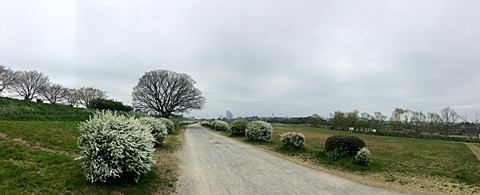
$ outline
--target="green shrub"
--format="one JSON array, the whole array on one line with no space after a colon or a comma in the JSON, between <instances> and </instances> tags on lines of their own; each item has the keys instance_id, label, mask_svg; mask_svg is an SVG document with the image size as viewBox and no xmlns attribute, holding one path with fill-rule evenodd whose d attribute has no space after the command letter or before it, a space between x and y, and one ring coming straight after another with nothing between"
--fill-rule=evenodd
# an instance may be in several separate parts
<instances>
[{"instance_id":1,"label":"green shrub","mask_svg":"<svg viewBox=\"0 0 480 195\"><path fill-rule=\"evenodd\" d=\"M302 133L292 132L288 132L280 135L280 140L285 148L289 148L291 147L299 149L304 148L305 144L305 138L303 134Z\"/></svg>"},{"instance_id":2,"label":"green shrub","mask_svg":"<svg viewBox=\"0 0 480 195\"><path fill-rule=\"evenodd\" d=\"M372 162L371 152L365 147L364 147L359 151L358 151L356 156L355 157L356 162L361 165L364 165L369 166Z\"/></svg>"},{"instance_id":3,"label":"green shrub","mask_svg":"<svg viewBox=\"0 0 480 195\"><path fill-rule=\"evenodd\" d=\"M346 156L346 152L342 150L336 149L329 151L324 151L327 158L332 161L336 161Z\"/></svg>"},{"instance_id":4,"label":"green shrub","mask_svg":"<svg viewBox=\"0 0 480 195\"><path fill-rule=\"evenodd\" d=\"M219 121L221 120L215 122L213 127L215 130L222 131L227 131L228 129L228 123L224 122L226 121Z\"/></svg>"},{"instance_id":5,"label":"green shrub","mask_svg":"<svg viewBox=\"0 0 480 195\"><path fill-rule=\"evenodd\" d=\"M172 121L166 118L159 118L165 125L167 129L168 134L172 133L174 131L175 125Z\"/></svg>"},{"instance_id":6,"label":"green shrub","mask_svg":"<svg viewBox=\"0 0 480 195\"><path fill-rule=\"evenodd\" d=\"M329 152L335 150L339 150L343 151L349 156L355 156L360 149L366 146L364 141L358 137L342 135L335 135L328 138L327 139L325 143L325 148L326 152Z\"/></svg>"},{"instance_id":7,"label":"green shrub","mask_svg":"<svg viewBox=\"0 0 480 195\"><path fill-rule=\"evenodd\" d=\"M248 121L247 121L243 119L236 119L231 125L231 130L233 135L245 135L245 130L248 125Z\"/></svg>"},{"instance_id":8,"label":"green shrub","mask_svg":"<svg viewBox=\"0 0 480 195\"><path fill-rule=\"evenodd\" d=\"M139 118L139 120L142 124L149 125L151 128L151 132L155 140L155 145L160 145L164 144L165 137L168 133L167 129L165 125L160 119L151 117L141 117L143 118Z\"/></svg>"},{"instance_id":9,"label":"green shrub","mask_svg":"<svg viewBox=\"0 0 480 195\"><path fill-rule=\"evenodd\" d=\"M79 128L80 135L77 140L80 151L80 156L78 159L82 160L82 165L85 177L88 181L95 182L99 181L104 183L109 178L118 178L127 173L133 175L136 182L144 174L150 171L150 165L154 162L152 157L154 149L154 138L150 132L152 127L143 124L138 120L133 117L128 117L108 111L97 112L87 121L80 123Z\"/></svg>"},{"instance_id":10,"label":"green shrub","mask_svg":"<svg viewBox=\"0 0 480 195\"><path fill-rule=\"evenodd\" d=\"M208 127L212 127L211 126L210 122L206 121L202 121L201 120L200 125Z\"/></svg>"},{"instance_id":11,"label":"green shrub","mask_svg":"<svg viewBox=\"0 0 480 195\"><path fill-rule=\"evenodd\" d=\"M249 124L245 130L245 136L250 140L255 141L259 141L270 142L272 139L272 131L273 129L271 125L263 121L254 121Z\"/></svg>"}]
</instances>

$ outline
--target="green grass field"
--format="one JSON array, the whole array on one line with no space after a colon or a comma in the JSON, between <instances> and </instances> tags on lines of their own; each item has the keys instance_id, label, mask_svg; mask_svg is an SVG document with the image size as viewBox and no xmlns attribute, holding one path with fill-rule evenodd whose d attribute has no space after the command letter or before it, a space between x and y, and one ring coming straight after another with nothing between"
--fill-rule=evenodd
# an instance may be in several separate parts
<instances>
[{"instance_id":1,"label":"green grass field","mask_svg":"<svg viewBox=\"0 0 480 195\"><path fill-rule=\"evenodd\" d=\"M81 121L86 120L92 111L60 105L51 105L6 98L0 98L0 108L11 108L18 107L19 111L9 113L5 111L0 113L0 194L155 194L172 194L175 189L175 183L178 177L178 164L173 153L181 146L179 141L181 133L179 128L166 138L166 144L155 151L154 158L158 163L152 166L152 170L136 183L130 176L104 183L91 183L86 180L83 175L80 161L75 160L79 153L77 146L78 125ZM184 119L175 119L176 123ZM43 113L42 115L32 114L33 113ZM67 117L63 113L70 113Z\"/></svg>"}]
</instances>

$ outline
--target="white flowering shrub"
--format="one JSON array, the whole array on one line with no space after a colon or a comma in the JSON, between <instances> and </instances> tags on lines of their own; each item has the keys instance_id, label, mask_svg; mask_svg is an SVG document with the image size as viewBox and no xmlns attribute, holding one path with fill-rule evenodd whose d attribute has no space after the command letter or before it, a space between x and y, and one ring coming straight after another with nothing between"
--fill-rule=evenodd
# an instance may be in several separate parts
<instances>
[{"instance_id":1,"label":"white flowering shrub","mask_svg":"<svg viewBox=\"0 0 480 195\"><path fill-rule=\"evenodd\" d=\"M222 131L227 131L228 129L228 124L227 122L218 120L218 121L215 122L213 127L215 130Z\"/></svg>"},{"instance_id":2,"label":"white flowering shrub","mask_svg":"<svg viewBox=\"0 0 480 195\"><path fill-rule=\"evenodd\" d=\"M364 147L359 151L355 157L355 161L356 160L358 164L365 165L369 166L372 162L373 161L371 156L371 152L365 147Z\"/></svg>"},{"instance_id":3,"label":"white flowering shrub","mask_svg":"<svg viewBox=\"0 0 480 195\"><path fill-rule=\"evenodd\" d=\"M179 126L189 125L192 124L197 123L194 121L189 121L191 120L187 121L183 121L179 122Z\"/></svg>"},{"instance_id":4,"label":"white flowering shrub","mask_svg":"<svg viewBox=\"0 0 480 195\"><path fill-rule=\"evenodd\" d=\"M243 119L238 119L233 122L232 121L231 128L231 133L235 135L240 135L244 136L245 134L245 130L248 125L248 121L247 121Z\"/></svg>"},{"instance_id":5,"label":"white flowering shrub","mask_svg":"<svg viewBox=\"0 0 480 195\"><path fill-rule=\"evenodd\" d=\"M143 117L138 119L142 124L147 125L151 127L151 132L155 140L155 145L163 145L165 140L165 138L168 133L167 129L165 125L160 119L151 117Z\"/></svg>"},{"instance_id":6,"label":"white flowering shrub","mask_svg":"<svg viewBox=\"0 0 480 195\"><path fill-rule=\"evenodd\" d=\"M210 122L206 121L202 121L199 123L203 126L211 127L209 126L211 125Z\"/></svg>"},{"instance_id":7,"label":"white flowering shrub","mask_svg":"<svg viewBox=\"0 0 480 195\"><path fill-rule=\"evenodd\" d=\"M97 112L87 121L80 123L79 128L80 135L77 140L78 146L80 150L80 157L77 159L82 160L82 166L84 174L87 180L93 182L105 182L109 178L119 178L125 173L132 174L136 182L144 174L150 171L150 165L155 162L152 157L154 149L154 138L151 133L151 127L143 124L138 120L133 117L128 117L107 111Z\"/></svg>"},{"instance_id":8,"label":"white flowering shrub","mask_svg":"<svg viewBox=\"0 0 480 195\"><path fill-rule=\"evenodd\" d=\"M263 121L254 121L249 124L245 130L245 136L250 140L255 141L259 141L270 142L272 139L272 133L273 129L271 125Z\"/></svg>"},{"instance_id":9,"label":"white flowering shrub","mask_svg":"<svg viewBox=\"0 0 480 195\"><path fill-rule=\"evenodd\" d=\"M172 121L166 118L159 118L165 125L167 129L168 134L172 133L174 131L175 125Z\"/></svg>"},{"instance_id":10,"label":"white flowering shrub","mask_svg":"<svg viewBox=\"0 0 480 195\"><path fill-rule=\"evenodd\" d=\"M280 135L280 140L285 148L289 148L291 147L299 149L304 148L305 144L305 138L303 134L302 133L292 132L288 132Z\"/></svg>"}]
</instances>

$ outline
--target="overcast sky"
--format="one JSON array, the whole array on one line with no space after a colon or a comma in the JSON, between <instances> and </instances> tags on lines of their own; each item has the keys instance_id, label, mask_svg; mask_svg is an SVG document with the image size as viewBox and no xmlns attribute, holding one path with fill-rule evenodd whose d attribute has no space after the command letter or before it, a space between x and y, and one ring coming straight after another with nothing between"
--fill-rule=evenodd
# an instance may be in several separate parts
<instances>
[{"instance_id":1,"label":"overcast sky","mask_svg":"<svg viewBox=\"0 0 480 195\"><path fill-rule=\"evenodd\" d=\"M49 76L52 82L58 83L70 88L93 87L106 91L109 97L130 104L132 90L143 73L157 69L165 69L190 74L207 100L203 110L189 112L189 116L214 118L223 115L228 110L236 116L307 116L317 113L325 117L336 111L381 112L389 116L395 107L427 112L439 112L443 107L451 106L459 113L473 118L480 109L480 0L447 1L443 0L344 1L254 0L202 0L88 1L0 0L0 63L15 70L36 70Z\"/></svg>"}]
</instances>

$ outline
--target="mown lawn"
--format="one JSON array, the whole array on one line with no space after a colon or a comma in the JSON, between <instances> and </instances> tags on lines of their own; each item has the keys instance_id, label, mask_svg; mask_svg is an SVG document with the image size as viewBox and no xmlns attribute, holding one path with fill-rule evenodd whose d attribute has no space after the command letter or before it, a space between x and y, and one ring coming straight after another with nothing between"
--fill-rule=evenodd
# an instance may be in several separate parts
<instances>
[{"instance_id":1,"label":"mown lawn","mask_svg":"<svg viewBox=\"0 0 480 195\"><path fill-rule=\"evenodd\" d=\"M0 121L0 194L120 194L171 194L175 189L175 183L178 177L178 165L173 154L180 146L179 138L181 134L178 128L173 134L167 136L165 145L155 151L154 158L158 163L152 166L152 171L141 178L138 183L128 176L121 179L113 180L106 183L91 183L85 180L79 160L75 160L79 153L77 146L78 126L79 122L75 121Z\"/></svg>"}]
</instances>

